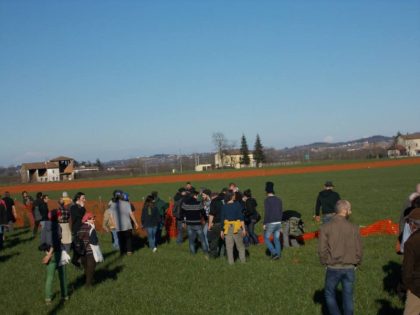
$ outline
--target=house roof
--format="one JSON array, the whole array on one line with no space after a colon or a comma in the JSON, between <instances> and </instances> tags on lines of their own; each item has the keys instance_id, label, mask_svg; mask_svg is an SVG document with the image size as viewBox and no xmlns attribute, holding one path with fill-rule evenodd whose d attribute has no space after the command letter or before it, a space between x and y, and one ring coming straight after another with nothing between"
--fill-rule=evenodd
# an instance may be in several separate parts
<instances>
[{"instance_id":1,"label":"house roof","mask_svg":"<svg viewBox=\"0 0 420 315\"><path fill-rule=\"evenodd\" d=\"M60 156L58 157L57 157L53 159L49 160L52 162L56 162L66 160L73 160L75 159L68 157L64 156Z\"/></svg>"},{"instance_id":2,"label":"house roof","mask_svg":"<svg viewBox=\"0 0 420 315\"><path fill-rule=\"evenodd\" d=\"M402 135L402 138L406 140L411 140L420 139L420 132L418 132L414 133L405 135Z\"/></svg>"},{"instance_id":3,"label":"house roof","mask_svg":"<svg viewBox=\"0 0 420 315\"><path fill-rule=\"evenodd\" d=\"M234 150L229 150L225 152L225 155L242 155L242 154L239 149L232 149ZM249 151L249 155L253 155L253 151ZM218 154L218 152L215 153Z\"/></svg>"},{"instance_id":4,"label":"house roof","mask_svg":"<svg viewBox=\"0 0 420 315\"><path fill-rule=\"evenodd\" d=\"M55 162L36 162L34 163L23 163L21 167L22 168L24 168L28 170L33 169L53 169L58 168L58 164Z\"/></svg>"}]
</instances>

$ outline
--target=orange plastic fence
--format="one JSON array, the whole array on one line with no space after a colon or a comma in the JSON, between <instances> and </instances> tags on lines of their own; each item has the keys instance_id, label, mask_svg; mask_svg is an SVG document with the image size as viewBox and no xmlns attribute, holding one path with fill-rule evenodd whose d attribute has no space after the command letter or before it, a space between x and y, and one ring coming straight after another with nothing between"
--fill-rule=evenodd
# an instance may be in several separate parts
<instances>
[{"instance_id":1,"label":"orange plastic fence","mask_svg":"<svg viewBox=\"0 0 420 315\"><path fill-rule=\"evenodd\" d=\"M366 236L378 234L397 235L399 230L399 225L388 219L375 222L368 226L360 228L360 233L362 236ZM103 214L108 204L108 201L87 201L85 208L94 214L98 223L96 227L98 231L102 231ZM17 211L18 218L17 219L16 225L20 227L31 225L33 224L32 214L30 210L25 207L21 202L15 200L15 204ZM173 204L171 201L170 203L165 220L166 231L171 238L175 238L177 234L176 218L172 215ZM136 209L135 216L139 223L143 206L143 201L134 201L132 203ZM318 231L306 232L302 237L303 240L311 240L318 237ZM57 203L50 200L49 203L49 209L53 209L57 207ZM145 236L146 235L145 231L140 229L137 233L141 236ZM261 234L259 237L259 242L263 243L264 239Z\"/></svg>"}]
</instances>

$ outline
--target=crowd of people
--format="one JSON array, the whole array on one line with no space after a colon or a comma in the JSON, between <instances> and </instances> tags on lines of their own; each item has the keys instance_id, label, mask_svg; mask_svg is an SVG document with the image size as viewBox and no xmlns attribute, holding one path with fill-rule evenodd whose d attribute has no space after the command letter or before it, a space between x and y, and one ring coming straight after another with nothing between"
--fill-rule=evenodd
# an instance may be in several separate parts
<instances>
[{"instance_id":1,"label":"crowd of people","mask_svg":"<svg viewBox=\"0 0 420 315\"><path fill-rule=\"evenodd\" d=\"M257 209L258 205L249 188L241 192L234 182L219 192L213 192L207 188L195 189L189 182L178 190L173 198L172 216L176 219L177 234L176 244L184 243L184 231L187 235L189 252L194 256L200 247L205 259L215 259L225 255L229 264L233 265L237 260L244 264L247 259L246 248L259 243L259 239L255 232L255 227L262 217ZM67 301L68 295L66 275L66 265L70 263L84 270L86 287L93 284L96 265L103 260L95 225L95 216L85 208L86 196L80 191L71 200L65 191L59 199L57 207L50 211L48 207L49 196L39 192L34 200L25 190L22 194L22 202L26 209L32 213L33 221L32 237L38 237L38 226L42 226L39 249L45 253L42 262L46 267L45 302L51 304L53 275L58 271L62 298ZM336 288L341 284L342 290L342 307L344 314L353 314L353 290L356 268L361 264L363 251L359 227L348 220L352 212L350 202L340 198L331 181L326 181L316 200L314 220L321 223L319 231L318 253L321 264L326 266L325 286L324 293L327 308L330 314L341 314L335 295ZM102 227L110 235L114 249L127 256L133 254L133 231L140 228L146 230L148 246L155 254L163 240L162 234L169 204L161 199L156 191L151 192L145 199L138 222L128 194L115 189L104 213ZM407 291L406 308L405 314L418 314L420 309L420 226L420 183L410 195L401 214L398 253L403 255L402 282ZM263 239L271 260L280 260L283 247L302 246L303 224L301 213L293 210L283 211L283 201L275 194L273 182L266 182L265 187L263 226ZM0 201L0 249L3 245L5 230L12 231L17 215L14 201L7 191Z\"/></svg>"}]
</instances>

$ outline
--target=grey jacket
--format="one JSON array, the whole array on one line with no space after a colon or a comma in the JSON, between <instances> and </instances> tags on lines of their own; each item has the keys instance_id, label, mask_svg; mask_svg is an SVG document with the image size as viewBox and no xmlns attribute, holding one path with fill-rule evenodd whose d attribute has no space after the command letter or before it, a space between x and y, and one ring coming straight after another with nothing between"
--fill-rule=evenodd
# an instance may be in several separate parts
<instances>
[{"instance_id":1,"label":"grey jacket","mask_svg":"<svg viewBox=\"0 0 420 315\"><path fill-rule=\"evenodd\" d=\"M335 215L330 222L322 225L320 229L319 236L318 253L321 264L334 267L353 265L360 265L362 258L362 245L359 231L359 227L351 223L344 216Z\"/></svg>"}]
</instances>

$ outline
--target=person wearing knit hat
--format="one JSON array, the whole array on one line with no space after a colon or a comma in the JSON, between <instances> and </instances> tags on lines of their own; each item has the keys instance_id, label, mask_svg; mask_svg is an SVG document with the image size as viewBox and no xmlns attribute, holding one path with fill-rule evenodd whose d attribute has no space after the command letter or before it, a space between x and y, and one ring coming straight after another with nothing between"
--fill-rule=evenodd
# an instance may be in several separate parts
<instances>
[{"instance_id":1,"label":"person wearing knit hat","mask_svg":"<svg viewBox=\"0 0 420 315\"><path fill-rule=\"evenodd\" d=\"M267 194L267 196L264 202L264 208L265 212L263 224L264 234L264 239L265 243L271 254L271 258L274 260L278 260L281 255L281 249L280 238L281 224L283 209L282 200L274 195L274 182L266 182L265 190ZM273 235L274 247L270 239L271 235Z\"/></svg>"},{"instance_id":2,"label":"person wearing knit hat","mask_svg":"<svg viewBox=\"0 0 420 315\"><path fill-rule=\"evenodd\" d=\"M405 305L404 314L418 314L420 309L420 279L418 276L420 273L420 266L418 262L420 255L420 208L414 208L407 217L411 231L411 235L406 242L404 247L404 257L402 265L402 280L404 288L407 290L407 296Z\"/></svg>"},{"instance_id":3,"label":"person wearing knit hat","mask_svg":"<svg viewBox=\"0 0 420 315\"><path fill-rule=\"evenodd\" d=\"M100 262L97 257L97 252L99 243L95 227L95 216L90 212L86 212L81 219L83 223L77 233L77 240L83 241L85 252L81 257L81 262L83 266L85 274L85 285L88 287L93 284L94 274L97 262Z\"/></svg>"}]
</instances>

